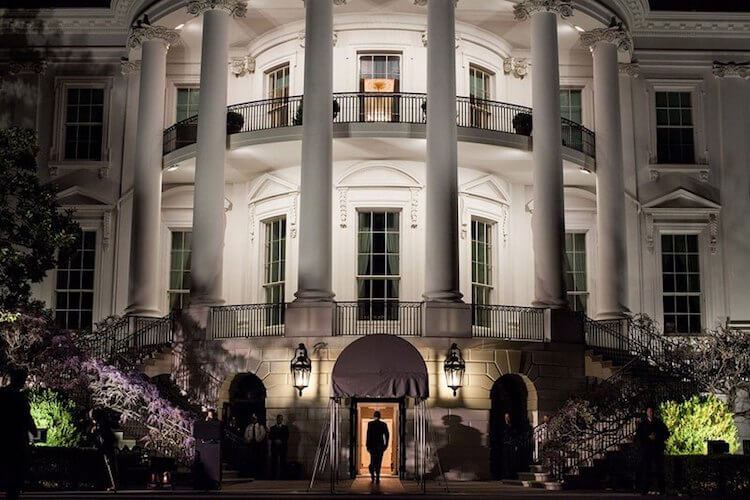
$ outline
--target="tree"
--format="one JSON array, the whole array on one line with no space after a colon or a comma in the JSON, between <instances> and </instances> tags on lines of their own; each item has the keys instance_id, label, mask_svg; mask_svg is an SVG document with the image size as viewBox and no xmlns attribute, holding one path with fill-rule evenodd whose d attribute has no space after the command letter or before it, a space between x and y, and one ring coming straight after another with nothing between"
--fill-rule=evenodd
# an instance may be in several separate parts
<instances>
[{"instance_id":1,"label":"tree","mask_svg":"<svg viewBox=\"0 0 750 500\"><path fill-rule=\"evenodd\" d=\"M43 446L70 447L78 447L83 445L85 440L83 432L78 425L81 420L81 410L76 403L57 392L50 389L33 390L30 395L31 414L38 429L47 429L46 441L39 444Z\"/></svg>"},{"instance_id":2,"label":"tree","mask_svg":"<svg viewBox=\"0 0 750 500\"><path fill-rule=\"evenodd\" d=\"M729 444L730 452L734 453L739 446L737 429L731 409L714 395L695 396L683 402L667 401L660 405L660 414L671 434L666 443L666 452L671 455L705 455L707 451L707 440L722 440Z\"/></svg>"},{"instance_id":3,"label":"tree","mask_svg":"<svg viewBox=\"0 0 750 500\"><path fill-rule=\"evenodd\" d=\"M63 211L57 202L54 185L39 183L35 156L37 151L36 136L33 130L14 128L0 129L0 222L0 308L11 311L28 309L37 303L32 302L30 284L42 281L48 270L55 267L57 251L68 246L74 241L80 230L68 211Z\"/></svg>"}]
</instances>

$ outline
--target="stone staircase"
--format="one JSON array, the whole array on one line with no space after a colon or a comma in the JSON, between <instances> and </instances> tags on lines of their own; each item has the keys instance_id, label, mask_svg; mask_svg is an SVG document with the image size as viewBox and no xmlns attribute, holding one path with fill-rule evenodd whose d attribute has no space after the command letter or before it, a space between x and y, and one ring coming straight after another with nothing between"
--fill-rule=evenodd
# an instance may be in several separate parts
<instances>
[{"instance_id":1,"label":"stone staircase","mask_svg":"<svg viewBox=\"0 0 750 500\"><path fill-rule=\"evenodd\" d=\"M504 484L551 491L558 491L563 489L563 484L555 479L546 471L542 465L531 465L528 472L518 472L518 479L512 480L507 479L502 481Z\"/></svg>"}]
</instances>

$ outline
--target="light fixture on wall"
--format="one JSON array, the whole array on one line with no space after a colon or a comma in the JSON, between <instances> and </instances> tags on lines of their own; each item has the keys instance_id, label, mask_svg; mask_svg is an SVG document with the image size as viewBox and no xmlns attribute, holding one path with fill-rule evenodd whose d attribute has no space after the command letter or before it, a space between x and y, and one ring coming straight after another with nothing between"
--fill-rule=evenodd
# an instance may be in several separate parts
<instances>
[{"instance_id":1,"label":"light fixture on wall","mask_svg":"<svg viewBox=\"0 0 750 500\"><path fill-rule=\"evenodd\" d=\"M462 357L461 352L456 343L453 343L447 356L444 363L444 370L448 387L453 390L453 395L457 396L457 390L463 386L463 379L465 371L465 363Z\"/></svg>"},{"instance_id":2,"label":"light fixture on wall","mask_svg":"<svg viewBox=\"0 0 750 500\"><path fill-rule=\"evenodd\" d=\"M302 396L302 391L308 387L311 373L311 361L307 354L307 350L304 344L300 343L296 350L290 366L294 386L299 392L299 396Z\"/></svg>"}]
</instances>

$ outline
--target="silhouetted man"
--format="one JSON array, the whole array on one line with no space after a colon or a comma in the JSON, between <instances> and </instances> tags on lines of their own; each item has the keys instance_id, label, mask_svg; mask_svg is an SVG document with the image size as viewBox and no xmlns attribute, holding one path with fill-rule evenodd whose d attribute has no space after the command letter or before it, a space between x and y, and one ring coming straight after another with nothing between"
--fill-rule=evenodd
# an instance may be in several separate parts
<instances>
[{"instance_id":1,"label":"silhouetted man","mask_svg":"<svg viewBox=\"0 0 750 500\"><path fill-rule=\"evenodd\" d=\"M267 431L265 426L260 422L255 414L251 414L250 422L246 428L244 434L244 438L248 445L248 457L250 464L250 473L252 478L254 478L262 476L267 455L267 448L266 443Z\"/></svg>"},{"instance_id":2,"label":"silhouetted man","mask_svg":"<svg viewBox=\"0 0 750 500\"><path fill-rule=\"evenodd\" d=\"M371 459L369 470L373 482L380 482L380 478L381 466L384 452L387 448L389 441L389 432L386 424L380 420L381 416L380 411L374 411L374 419L368 423L366 442L366 447L370 455Z\"/></svg>"},{"instance_id":3,"label":"silhouetted man","mask_svg":"<svg viewBox=\"0 0 750 500\"><path fill-rule=\"evenodd\" d=\"M670 432L664 423L654 415L654 408L650 405L646 410L646 418L640 422L636 432L636 440L640 444L639 485L642 494L647 494L654 475L656 476L659 493L664 495L665 491L664 464L665 441L670 437Z\"/></svg>"},{"instance_id":4,"label":"silhouetted man","mask_svg":"<svg viewBox=\"0 0 750 500\"><path fill-rule=\"evenodd\" d=\"M511 416L507 411L504 415L504 419L501 437L502 455L501 453L502 467L501 477L504 479L509 478L514 479L516 474L515 465L517 442L516 443L517 434L516 429L512 422Z\"/></svg>"},{"instance_id":5,"label":"silhouetted man","mask_svg":"<svg viewBox=\"0 0 750 500\"><path fill-rule=\"evenodd\" d=\"M271 427L269 431L269 438L271 447L272 475L272 479L282 479L285 472L287 452L289 436L289 429L284 423L284 416L279 414L276 419L276 424Z\"/></svg>"},{"instance_id":6,"label":"silhouetted man","mask_svg":"<svg viewBox=\"0 0 750 500\"><path fill-rule=\"evenodd\" d=\"M92 421L89 431L97 449L103 459L105 468L110 484L106 491L116 491L119 473L117 455L116 438L113 430L108 418L102 410L96 410L92 409L89 415Z\"/></svg>"},{"instance_id":7,"label":"silhouetted man","mask_svg":"<svg viewBox=\"0 0 750 500\"><path fill-rule=\"evenodd\" d=\"M0 390L0 483L4 483L4 488L8 499L17 499L23 487L29 460L29 444L30 434L36 434L37 430L30 412L30 405L27 394L23 389L27 376L27 371L19 369L9 372L9 384Z\"/></svg>"}]
</instances>

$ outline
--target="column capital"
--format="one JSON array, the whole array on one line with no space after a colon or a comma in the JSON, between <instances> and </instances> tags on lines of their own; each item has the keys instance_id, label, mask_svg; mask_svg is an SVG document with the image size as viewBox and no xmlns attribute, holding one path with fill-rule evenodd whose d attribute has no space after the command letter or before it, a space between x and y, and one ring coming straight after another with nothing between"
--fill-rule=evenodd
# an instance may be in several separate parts
<instances>
[{"instance_id":1,"label":"column capital","mask_svg":"<svg viewBox=\"0 0 750 500\"><path fill-rule=\"evenodd\" d=\"M414 0L414 5L419 6L426 6L428 0ZM453 4L455 8L456 7L458 2L458 0L453 0Z\"/></svg>"},{"instance_id":2,"label":"column capital","mask_svg":"<svg viewBox=\"0 0 750 500\"><path fill-rule=\"evenodd\" d=\"M190 0L187 6L188 13L198 16L210 10L221 9L225 11L233 17L245 17L247 10L247 5L245 1L241 0Z\"/></svg>"},{"instance_id":3,"label":"column capital","mask_svg":"<svg viewBox=\"0 0 750 500\"><path fill-rule=\"evenodd\" d=\"M628 31L619 23L611 26L604 28L597 28L581 33L580 38L582 45L593 50L597 43L609 43L614 45L620 50L630 52L633 47L633 41Z\"/></svg>"},{"instance_id":4,"label":"column capital","mask_svg":"<svg viewBox=\"0 0 750 500\"><path fill-rule=\"evenodd\" d=\"M629 63L619 63L618 66L620 74L625 74L631 77L636 78L640 75L640 70L639 63L634 61Z\"/></svg>"},{"instance_id":5,"label":"column capital","mask_svg":"<svg viewBox=\"0 0 750 500\"><path fill-rule=\"evenodd\" d=\"M565 0L526 0L520 3L515 4L513 9L515 19L521 21L530 19L532 15L538 12L551 12L560 15L563 19L573 15L573 9L572 2Z\"/></svg>"},{"instance_id":6,"label":"column capital","mask_svg":"<svg viewBox=\"0 0 750 500\"><path fill-rule=\"evenodd\" d=\"M349 1L349 0L332 0L334 6L340 6L347 5ZM306 6L306 1L308 0L302 0L303 5Z\"/></svg>"},{"instance_id":7,"label":"column capital","mask_svg":"<svg viewBox=\"0 0 750 500\"><path fill-rule=\"evenodd\" d=\"M136 73L141 70L141 60L131 61L127 59L123 59L120 61L121 67L121 72L123 75L127 75L131 74Z\"/></svg>"},{"instance_id":8,"label":"column capital","mask_svg":"<svg viewBox=\"0 0 750 500\"><path fill-rule=\"evenodd\" d=\"M739 63L732 61L724 63L714 60L712 70L713 74L716 78L729 77L737 77L746 79L750 78L750 61L742 63Z\"/></svg>"},{"instance_id":9,"label":"column capital","mask_svg":"<svg viewBox=\"0 0 750 500\"><path fill-rule=\"evenodd\" d=\"M128 38L128 46L132 48L136 48L146 41L154 39L159 39L164 41L168 47L179 42L180 38L177 30L167 28L163 26L141 24L131 28Z\"/></svg>"}]
</instances>

